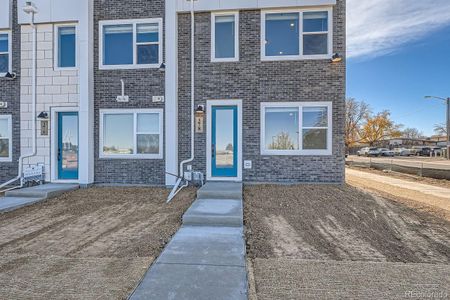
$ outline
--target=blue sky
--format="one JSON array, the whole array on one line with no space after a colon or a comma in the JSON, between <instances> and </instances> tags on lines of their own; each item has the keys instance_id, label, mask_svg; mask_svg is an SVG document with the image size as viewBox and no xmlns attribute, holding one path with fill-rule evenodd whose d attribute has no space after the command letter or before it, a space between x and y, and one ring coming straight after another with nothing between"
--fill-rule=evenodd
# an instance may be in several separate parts
<instances>
[{"instance_id":1,"label":"blue sky","mask_svg":"<svg viewBox=\"0 0 450 300\"><path fill-rule=\"evenodd\" d=\"M450 0L432 0L415 3L409 0L348 0L348 26L347 30L348 48L347 97L351 97L368 102L375 113L385 109L390 110L395 121L409 127L415 127L429 135L433 134L433 124L445 122L445 109L444 102L427 100L422 97L426 95L434 95L444 97L450 97Z\"/></svg>"}]
</instances>

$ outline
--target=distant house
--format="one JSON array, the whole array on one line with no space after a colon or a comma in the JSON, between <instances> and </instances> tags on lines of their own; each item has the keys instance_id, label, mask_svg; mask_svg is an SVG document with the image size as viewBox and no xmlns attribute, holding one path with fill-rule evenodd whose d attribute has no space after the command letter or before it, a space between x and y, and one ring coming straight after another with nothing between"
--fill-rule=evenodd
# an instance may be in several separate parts
<instances>
[{"instance_id":1,"label":"distant house","mask_svg":"<svg viewBox=\"0 0 450 300\"><path fill-rule=\"evenodd\" d=\"M37 33L37 97L36 114L48 115L45 119L37 121L37 154L24 160L24 167L44 164L47 182L126 184L174 185L177 174L194 171L202 172L207 180L224 180L250 182L301 182L342 183L344 177L345 59L345 0L222 1L214 0L195 0L194 110L191 105L191 21L189 0L150 1L146 0L120 1L86 0L33 0L39 11L35 18ZM32 85L33 29L29 26L30 16L22 11L26 0L0 0L0 77L8 72L18 74L15 80L0 79L0 101L8 101L8 109L0 108L0 178L2 182L16 176L19 156L30 152L33 144ZM331 63L335 53L344 60ZM191 123L194 119L195 110L195 133L191 135ZM180 162L189 159L180 172ZM196 142L191 154L191 139Z\"/></svg>"}]
</instances>

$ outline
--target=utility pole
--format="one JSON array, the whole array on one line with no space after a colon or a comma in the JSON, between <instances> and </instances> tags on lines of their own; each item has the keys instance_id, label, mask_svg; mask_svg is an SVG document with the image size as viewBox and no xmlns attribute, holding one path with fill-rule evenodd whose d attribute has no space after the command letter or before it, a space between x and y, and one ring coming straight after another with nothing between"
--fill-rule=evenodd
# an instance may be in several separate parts
<instances>
[{"instance_id":1,"label":"utility pole","mask_svg":"<svg viewBox=\"0 0 450 300\"><path fill-rule=\"evenodd\" d=\"M447 107L446 111L447 119L447 127L446 125L447 131L447 159L449 159L450 161L450 97L446 98L433 96L425 96L426 99L435 99L442 100L446 102L446 107Z\"/></svg>"}]
</instances>

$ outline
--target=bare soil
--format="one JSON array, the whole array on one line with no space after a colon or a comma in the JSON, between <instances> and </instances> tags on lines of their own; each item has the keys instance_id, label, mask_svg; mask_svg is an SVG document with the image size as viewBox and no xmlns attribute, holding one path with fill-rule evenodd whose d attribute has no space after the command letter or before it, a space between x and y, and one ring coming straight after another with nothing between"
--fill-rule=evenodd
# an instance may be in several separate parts
<instances>
[{"instance_id":1,"label":"bare soil","mask_svg":"<svg viewBox=\"0 0 450 300\"><path fill-rule=\"evenodd\" d=\"M259 186L245 186L244 191L245 209L244 213L247 243L249 278L249 300L280 299L397 299L419 295L446 298L450 292L450 222L432 213L406 206L401 202L388 199L350 186L304 185L283 186L279 185L263 185Z\"/></svg>"},{"instance_id":2,"label":"bare soil","mask_svg":"<svg viewBox=\"0 0 450 300\"><path fill-rule=\"evenodd\" d=\"M347 168L358 170L375 174L404 180L412 182L427 184L446 188L450 188L450 181L445 179L435 179L426 177L422 177L413 175L406 174L395 172L387 171L389 172L384 172L380 170L370 168L366 168L354 166L347 166Z\"/></svg>"},{"instance_id":3,"label":"bare soil","mask_svg":"<svg viewBox=\"0 0 450 300\"><path fill-rule=\"evenodd\" d=\"M47 201L9 213L0 215L0 289L1 298L9 299L125 299L137 285L147 269L173 235L181 225L181 216L195 198L195 189L183 190L176 199L169 204L164 203L169 191L163 188L106 188L96 187L75 191Z\"/></svg>"},{"instance_id":4,"label":"bare soil","mask_svg":"<svg viewBox=\"0 0 450 300\"><path fill-rule=\"evenodd\" d=\"M377 261L416 263L450 263L450 222L431 214L405 206L400 203L361 191L349 186L299 185L291 186L269 185L245 187L245 221L249 258L291 257L300 259Z\"/></svg>"}]
</instances>

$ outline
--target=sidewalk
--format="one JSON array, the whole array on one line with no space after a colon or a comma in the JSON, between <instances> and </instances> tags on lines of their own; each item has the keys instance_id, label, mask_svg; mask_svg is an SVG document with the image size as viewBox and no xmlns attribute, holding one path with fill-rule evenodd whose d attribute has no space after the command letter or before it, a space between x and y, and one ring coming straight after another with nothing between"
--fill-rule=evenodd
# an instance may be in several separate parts
<instances>
[{"instance_id":1,"label":"sidewalk","mask_svg":"<svg viewBox=\"0 0 450 300\"><path fill-rule=\"evenodd\" d=\"M450 212L450 189L441 187L418 183L400 179L389 177L347 168L346 171L346 176L348 183L365 188L378 190L382 192L386 192L399 197L405 198L442 209Z\"/></svg>"},{"instance_id":2,"label":"sidewalk","mask_svg":"<svg viewBox=\"0 0 450 300\"><path fill-rule=\"evenodd\" d=\"M130 298L134 300L141 299L190 299L195 300L224 299L247 299L247 278L245 253L246 255L243 226L242 184L232 183L208 183L198 191L197 199L183 216L183 226L175 235L154 264L149 269L143 279Z\"/></svg>"}]
</instances>

